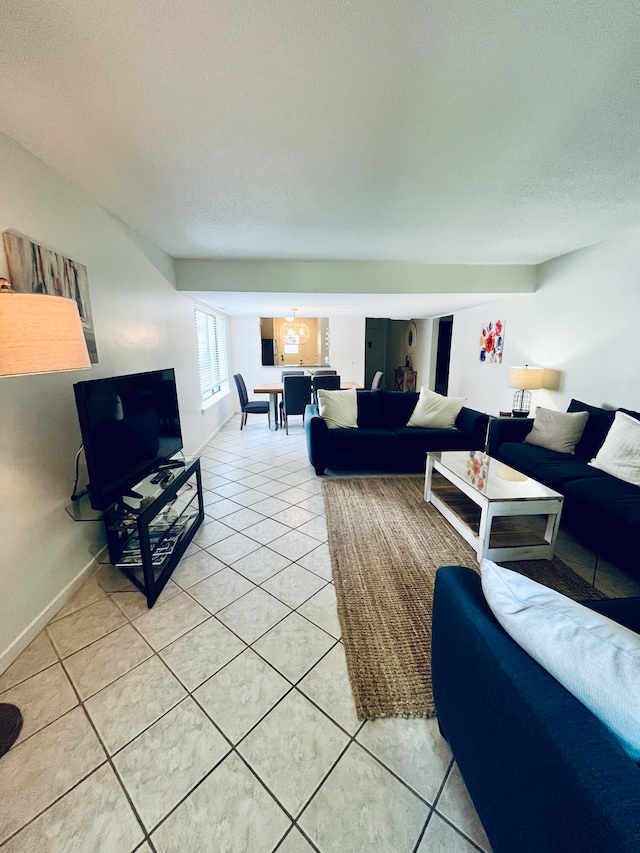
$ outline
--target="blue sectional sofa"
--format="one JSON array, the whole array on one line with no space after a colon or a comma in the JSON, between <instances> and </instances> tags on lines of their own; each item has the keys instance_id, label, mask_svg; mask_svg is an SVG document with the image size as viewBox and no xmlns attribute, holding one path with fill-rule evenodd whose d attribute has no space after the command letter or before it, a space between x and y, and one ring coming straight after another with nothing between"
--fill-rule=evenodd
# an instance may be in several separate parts
<instances>
[{"instance_id":1,"label":"blue sectional sofa","mask_svg":"<svg viewBox=\"0 0 640 853\"><path fill-rule=\"evenodd\" d=\"M615 411L602 409L573 399L568 408L569 412L587 411L589 415L586 426L573 454L561 453L523 442L533 425L533 419L508 419L492 420L489 427L487 452L493 457L563 494L565 498L561 524L598 554L635 573L640 575L640 562L638 558L638 543L640 539L640 488L610 475L588 464L601 447L614 420ZM640 420L640 413L621 408L620 410Z\"/></svg>"},{"instance_id":2,"label":"blue sectional sofa","mask_svg":"<svg viewBox=\"0 0 640 853\"><path fill-rule=\"evenodd\" d=\"M325 469L342 470L374 470L394 472L419 472L425 470L426 452L431 451L484 449L488 424L488 415L463 407L456 420L454 429L428 429L406 426L412 414L419 396L416 392L357 391L358 427L329 429L320 414L316 405L308 405L305 414L305 428L309 460L318 475L324 474Z\"/></svg>"},{"instance_id":3,"label":"blue sectional sofa","mask_svg":"<svg viewBox=\"0 0 640 853\"><path fill-rule=\"evenodd\" d=\"M602 723L511 639L494 617L485 600L478 573L460 566L439 568L436 578L433 615L432 656L433 691L440 729L448 741L495 853L638 853L640 849L640 769L621 747L618 741ZM587 606L640 633L640 598L587 602Z\"/></svg>"}]
</instances>

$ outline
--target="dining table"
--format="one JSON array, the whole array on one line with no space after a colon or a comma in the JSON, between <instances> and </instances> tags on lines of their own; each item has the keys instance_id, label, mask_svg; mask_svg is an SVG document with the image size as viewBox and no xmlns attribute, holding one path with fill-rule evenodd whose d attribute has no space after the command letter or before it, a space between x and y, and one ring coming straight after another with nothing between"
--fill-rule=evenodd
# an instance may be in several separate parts
<instances>
[{"instance_id":1,"label":"dining table","mask_svg":"<svg viewBox=\"0 0 640 853\"><path fill-rule=\"evenodd\" d=\"M270 429L275 432L279 427L279 419L278 396L283 393L283 382L269 382L258 385L253 389L253 393L258 394L269 394ZM360 391L363 387L362 384L350 381L341 381L340 390L356 389Z\"/></svg>"}]
</instances>

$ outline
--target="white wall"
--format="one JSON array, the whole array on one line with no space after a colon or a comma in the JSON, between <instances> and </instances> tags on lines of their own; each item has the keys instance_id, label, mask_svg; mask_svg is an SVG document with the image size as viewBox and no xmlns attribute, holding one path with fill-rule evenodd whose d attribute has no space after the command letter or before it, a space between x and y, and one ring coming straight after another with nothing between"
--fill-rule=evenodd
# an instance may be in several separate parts
<instances>
[{"instance_id":1,"label":"white wall","mask_svg":"<svg viewBox=\"0 0 640 853\"><path fill-rule=\"evenodd\" d=\"M258 288L261 292L284 293L336 294L441 293L521 293L536 291L536 267L531 265L460 265L425 264L396 261L370 261L339 260L317 261L285 259L177 259L175 263L177 286L180 291L254 292ZM410 308L408 304L398 304L398 316L403 316Z\"/></svg>"},{"instance_id":2,"label":"white wall","mask_svg":"<svg viewBox=\"0 0 640 853\"><path fill-rule=\"evenodd\" d=\"M637 231L547 262L539 268L539 288L535 294L506 297L484 307L457 312L454 316L451 369L450 396L467 396L467 405L492 413L511 408L514 391L507 387L509 367L526 364L559 370L559 389L533 392L533 407L539 405L564 411L572 397L596 405L640 409L640 235ZM482 323L490 319L502 319L506 322L503 365L480 364L478 342Z\"/></svg>"},{"instance_id":3,"label":"white wall","mask_svg":"<svg viewBox=\"0 0 640 853\"><path fill-rule=\"evenodd\" d=\"M256 385L271 382L280 382L282 366L265 367L261 366L261 346L259 317L235 316L230 318L231 359L232 373L242 373L250 399L262 399L266 401L267 397L258 397L252 392ZM364 383L365 318L341 317L329 317L330 339L330 367L336 369L343 380ZM235 410L239 411L238 399L236 394L234 400Z\"/></svg>"},{"instance_id":4,"label":"white wall","mask_svg":"<svg viewBox=\"0 0 640 853\"><path fill-rule=\"evenodd\" d=\"M0 671L6 668L40 626L59 606L102 542L101 524L74 523L64 511L73 487L75 453L81 442L72 386L76 381L173 366L176 370L185 452L195 452L234 410L232 394L205 412L200 411L192 301L173 288L171 259L94 204L44 164L6 137L0 137L0 231L12 229L87 266L99 361L91 370L33 376L0 378L0 432L3 441L0 462ZM0 275L7 276L6 258L0 245Z\"/></svg>"}]
</instances>

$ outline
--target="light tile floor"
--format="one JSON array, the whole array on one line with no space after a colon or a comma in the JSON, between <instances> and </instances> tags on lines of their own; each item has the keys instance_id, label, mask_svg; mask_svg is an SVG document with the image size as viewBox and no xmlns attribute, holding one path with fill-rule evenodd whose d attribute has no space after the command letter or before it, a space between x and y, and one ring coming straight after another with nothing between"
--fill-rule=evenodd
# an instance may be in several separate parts
<instances>
[{"instance_id":1,"label":"light tile floor","mask_svg":"<svg viewBox=\"0 0 640 853\"><path fill-rule=\"evenodd\" d=\"M298 424L272 434L257 417L241 432L237 417L218 434L203 453L206 519L155 607L149 611L141 594L113 567L103 565L0 678L0 700L20 705L26 722L18 743L0 761L0 846L9 853L34 849L55 853L129 853L133 850L188 853L310 853L470 853L491 850L461 777L434 720L358 721L349 685L331 575L321 487L307 459L303 430ZM579 572L594 575L589 556L564 536L559 549ZM611 568L605 578L609 586L624 584Z\"/></svg>"}]
</instances>

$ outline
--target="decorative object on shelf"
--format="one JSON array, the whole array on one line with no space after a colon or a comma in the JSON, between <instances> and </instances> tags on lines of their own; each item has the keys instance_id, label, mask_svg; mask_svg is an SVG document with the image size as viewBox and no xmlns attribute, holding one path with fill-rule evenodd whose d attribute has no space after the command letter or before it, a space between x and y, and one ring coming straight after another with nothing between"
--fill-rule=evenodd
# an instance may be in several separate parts
<instances>
[{"instance_id":1,"label":"decorative object on shelf","mask_svg":"<svg viewBox=\"0 0 640 853\"><path fill-rule=\"evenodd\" d=\"M538 390L542 387L544 372L544 368L529 367L526 363L524 367L512 367L509 371L509 380L508 387L518 389L514 396L512 413L513 417L528 417L531 406L531 390Z\"/></svg>"},{"instance_id":2,"label":"decorative object on shelf","mask_svg":"<svg viewBox=\"0 0 640 853\"><path fill-rule=\"evenodd\" d=\"M395 369L394 370L394 390L399 391L417 391L417 371L412 370L405 367L400 367Z\"/></svg>"},{"instance_id":3,"label":"decorative object on shelf","mask_svg":"<svg viewBox=\"0 0 640 853\"><path fill-rule=\"evenodd\" d=\"M284 344L296 345L297 344L304 344L308 341L310 333L309 328L303 321L296 319L296 315L297 309L292 309L293 317L285 317L285 322L280 329L280 336Z\"/></svg>"},{"instance_id":4,"label":"decorative object on shelf","mask_svg":"<svg viewBox=\"0 0 640 853\"><path fill-rule=\"evenodd\" d=\"M71 299L76 304L91 363L98 363L98 357L90 301L88 279L86 266L33 242L27 237L12 231L4 231L3 236L9 272L14 289L21 294L40 294Z\"/></svg>"},{"instance_id":5,"label":"decorative object on shelf","mask_svg":"<svg viewBox=\"0 0 640 853\"><path fill-rule=\"evenodd\" d=\"M70 299L38 293L17 293L6 279L0 279L0 376L35 374L60 371L86 369L91 366L76 302Z\"/></svg>"},{"instance_id":6,"label":"decorative object on shelf","mask_svg":"<svg viewBox=\"0 0 640 853\"><path fill-rule=\"evenodd\" d=\"M504 331L504 320L495 320L483 324L480 337L480 353L479 358L480 362L494 363L501 364L503 357Z\"/></svg>"}]
</instances>

